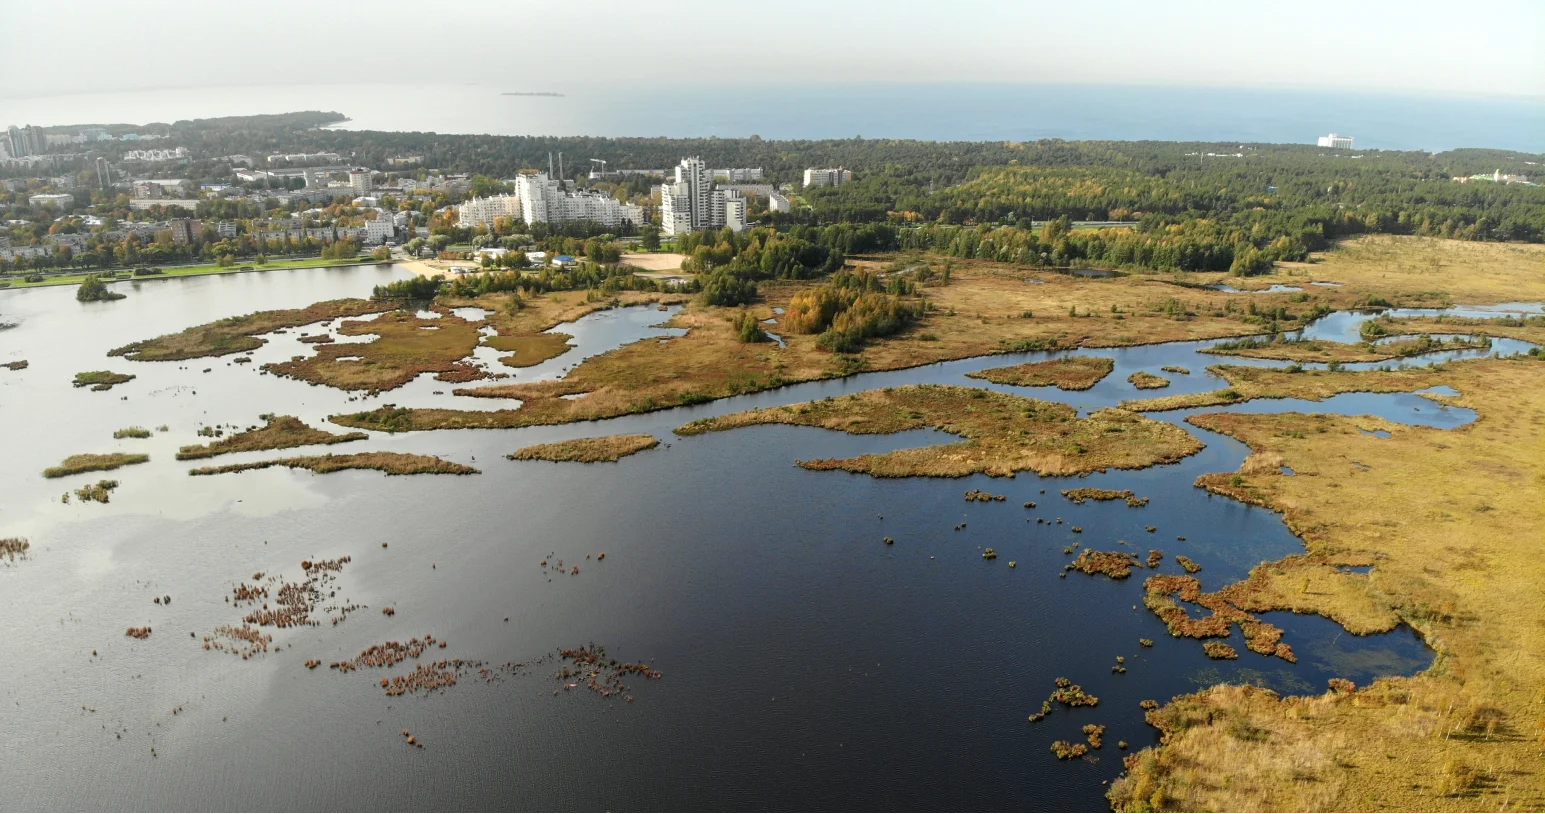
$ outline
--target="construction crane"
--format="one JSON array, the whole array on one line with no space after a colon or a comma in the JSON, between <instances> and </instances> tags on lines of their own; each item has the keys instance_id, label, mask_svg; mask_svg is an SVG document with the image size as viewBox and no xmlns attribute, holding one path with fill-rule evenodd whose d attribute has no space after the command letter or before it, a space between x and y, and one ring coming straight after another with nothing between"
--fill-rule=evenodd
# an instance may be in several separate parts
<instances>
[{"instance_id":1,"label":"construction crane","mask_svg":"<svg viewBox=\"0 0 1545 814\"><path fill-rule=\"evenodd\" d=\"M605 160L592 158L588 160L593 164L599 163L601 166L599 175L592 169L591 178L604 177L606 174L606 166L608 162Z\"/></svg>"}]
</instances>

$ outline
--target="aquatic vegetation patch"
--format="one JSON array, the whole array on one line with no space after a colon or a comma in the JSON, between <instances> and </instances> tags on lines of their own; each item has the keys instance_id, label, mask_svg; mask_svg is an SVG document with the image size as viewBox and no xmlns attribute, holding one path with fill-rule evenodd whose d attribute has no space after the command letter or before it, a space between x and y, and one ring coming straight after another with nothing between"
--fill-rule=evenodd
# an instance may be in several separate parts
<instances>
[{"instance_id":1,"label":"aquatic vegetation patch","mask_svg":"<svg viewBox=\"0 0 1545 814\"><path fill-rule=\"evenodd\" d=\"M1105 501L1122 499L1131 507L1140 507L1148 504L1149 498L1136 496L1131 490L1111 490L1095 488L1076 488L1076 489L1061 490L1061 494L1075 504L1081 504L1088 500Z\"/></svg>"},{"instance_id":2,"label":"aquatic vegetation patch","mask_svg":"<svg viewBox=\"0 0 1545 814\"><path fill-rule=\"evenodd\" d=\"M1201 571L1202 567L1190 558L1184 555L1176 555L1176 562L1188 573L1195 573Z\"/></svg>"},{"instance_id":3,"label":"aquatic vegetation patch","mask_svg":"<svg viewBox=\"0 0 1545 814\"><path fill-rule=\"evenodd\" d=\"M18 537L0 538L0 558L4 558L8 563L13 562L19 558L26 559L31 546L29 539Z\"/></svg>"},{"instance_id":4,"label":"aquatic vegetation patch","mask_svg":"<svg viewBox=\"0 0 1545 814\"><path fill-rule=\"evenodd\" d=\"M477 348L482 323L465 320L444 309L438 318L426 319L409 310L390 311L370 321L350 320L341 323L336 333L349 336L374 335L376 339L366 342L314 346L316 355L267 364L262 369L268 373L341 389L379 392L400 387L423 373L449 374L450 378L441 380L466 381L487 376L486 372L461 362Z\"/></svg>"},{"instance_id":5,"label":"aquatic vegetation patch","mask_svg":"<svg viewBox=\"0 0 1545 814\"><path fill-rule=\"evenodd\" d=\"M968 377L982 379L999 384L1028 387L1053 386L1065 391L1080 391L1089 389L1114 370L1114 362L1111 358L1088 356L1071 356L1046 361L994 368L967 373Z\"/></svg>"},{"instance_id":6,"label":"aquatic vegetation patch","mask_svg":"<svg viewBox=\"0 0 1545 814\"><path fill-rule=\"evenodd\" d=\"M69 456L57 466L45 469L42 474L46 478L59 478L94 471L110 471L125 466L145 463L150 459L148 454L109 453L107 454L80 454Z\"/></svg>"},{"instance_id":7,"label":"aquatic vegetation patch","mask_svg":"<svg viewBox=\"0 0 1545 814\"><path fill-rule=\"evenodd\" d=\"M1204 652L1209 658L1216 659L1238 659L1238 652L1231 646L1223 642L1209 641L1204 643L1203 648Z\"/></svg>"},{"instance_id":8,"label":"aquatic vegetation patch","mask_svg":"<svg viewBox=\"0 0 1545 814\"><path fill-rule=\"evenodd\" d=\"M1058 759L1072 759L1084 756L1088 752L1088 747L1082 743L1073 743L1063 740L1053 741L1050 748L1052 752L1056 755Z\"/></svg>"},{"instance_id":9,"label":"aquatic vegetation patch","mask_svg":"<svg viewBox=\"0 0 1545 814\"><path fill-rule=\"evenodd\" d=\"M152 433L148 430L141 427L135 426L116 430L113 434L113 439L143 439L151 437Z\"/></svg>"},{"instance_id":10,"label":"aquatic vegetation patch","mask_svg":"<svg viewBox=\"0 0 1545 814\"><path fill-rule=\"evenodd\" d=\"M1116 551L1112 552L1096 551L1084 548L1074 562L1065 566L1065 570L1076 570L1089 575L1102 574L1112 579L1125 579L1129 577L1133 568L1138 565L1138 560L1131 553Z\"/></svg>"},{"instance_id":11,"label":"aquatic vegetation patch","mask_svg":"<svg viewBox=\"0 0 1545 814\"><path fill-rule=\"evenodd\" d=\"M1006 500L1006 495L995 495L985 491L976 489L965 492L965 500L968 502L1001 502Z\"/></svg>"},{"instance_id":12,"label":"aquatic vegetation patch","mask_svg":"<svg viewBox=\"0 0 1545 814\"><path fill-rule=\"evenodd\" d=\"M1230 600L1236 596L1227 592L1203 593L1196 576L1156 575L1146 579L1144 604L1164 622L1173 636L1203 639L1227 637L1234 625L1239 624L1249 648L1264 655L1275 655L1291 663L1298 661L1290 645L1281 642L1282 631L1239 608ZM1193 617L1175 599L1205 608L1210 613L1201 617Z\"/></svg>"},{"instance_id":13,"label":"aquatic vegetation patch","mask_svg":"<svg viewBox=\"0 0 1545 814\"><path fill-rule=\"evenodd\" d=\"M189 475L210 475L262 469L277 466L306 469L318 474L357 469L382 471L389 475L443 474L463 475L478 474L479 469L427 455L392 452L372 452L339 455L303 456L248 463L196 468L189 471Z\"/></svg>"},{"instance_id":14,"label":"aquatic vegetation patch","mask_svg":"<svg viewBox=\"0 0 1545 814\"><path fill-rule=\"evenodd\" d=\"M907 449L852 458L802 461L798 465L811 470L843 470L881 477L960 477L977 473L1006 477L1023 470L1045 475L1065 475L1116 469L1135 469L1177 461L1202 449L1202 444L1180 429L1121 410L1106 409L1080 419L1072 406L967 387L938 385L918 385L869 391L842 397L770 409L761 409L695 421L676 429L677 434L688 436L761 424L788 424L820 427L856 434L881 434L932 427L965 438L962 443Z\"/></svg>"},{"instance_id":15,"label":"aquatic vegetation patch","mask_svg":"<svg viewBox=\"0 0 1545 814\"><path fill-rule=\"evenodd\" d=\"M1190 371L1188 368L1175 365L1166 365L1161 367L1161 371L1171 373L1182 375L1189 375Z\"/></svg>"},{"instance_id":16,"label":"aquatic vegetation patch","mask_svg":"<svg viewBox=\"0 0 1545 814\"><path fill-rule=\"evenodd\" d=\"M1139 389L1161 389L1170 385L1170 381L1163 377L1141 371L1132 374L1128 377L1128 381Z\"/></svg>"},{"instance_id":17,"label":"aquatic vegetation patch","mask_svg":"<svg viewBox=\"0 0 1545 814\"><path fill-rule=\"evenodd\" d=\"M0 364L0 368L3 368L14 371L18 371L26 369L30 366L28 360L19 360L6 363Z\"/></svg>"},{"instance_id":18,"label":"aquatic vegetation patch","mask_svg":"<svg viewBox=\"0 0 1545 814\"><path fill-rule=\"evenodd\" d=\"M651 435L617 435L594 438L584 438L526 447L506 456L512 460L539 460L559 462L616 462L622 458L658 446L659 441Z\"/></svg>"},{"instance_id":19,"label":"aquatic vegetation patch","mask_svg":"<svg viewBox=\"0 0 1545 814\"><path fill-rule=\"evenodd\" d=\"M1098 697L1090 695L1084 692L1080 685L1073 684L1070 680L1064 677L1059 677L1055 680L1056 688L1042 704L1039 712L1029 716L1028 721L1032 723L1042 720L1059 704L1069 707L1094 706L1099 703Z\"/></svg>"},{"instance_id":20,"label":"aquatic vegetation patch","mask_svg":"<svg viewBox=\"0 0 1545 814\"><path fill-rule=\"evenodd\" d=\"M121 356L134 361L172 361L221 356L255 350L267 343L260 334L346 317L355 317L392 310L397 307L395 303L353 299L343 299L316 303L305 308L264 311L220 320L186 329L181 332L132 343L110 351L108 356Z\"/></svg>"},{"instance_id":21,"label":"aquatic vegetation patch","mask_svg":"<svg viewBox=\"0 0 1545 814\"><path fill-rule=\"evenodd\" d=\"M76 374L72 383L77 388L89 386L93 391L106 391L117 385L133 380L136 376L128 374L121 374L106 370L81 372Z\"/></svg>"},{"instance_id":22,"label":"aquatic vegetation patch","mask_svg":"<svg viewBox=\"0 0 1545 814\"><path fill-rule=\"evenodd\" d=\"M1094 749L1098 749L1102 748L1102 741L1103 735L1107 727L1099 724L1087 724L1081 729L1085 735L1089 746Z\"/></svg>"},{"instance_id":23,"label":"aquatic vegetation patch","mask_svg":"<svg viewBox=\"0 0 1545 814\"><path fill-rule=\"evenodd\" d=\"M537 332L531 333L507 335L503 334L483 338L483 344L510 354L499 358L500 363L513 368L522 368L536 365L559 356L575 347L570 341L574 338L569 334L558 332Z\"/></svg>"},{"instance_id":24,"label":"aquatic vegetation patch","mask_svg":"<svg viewBox=\"0 0 1545 814\"><path fill-rule=\"evenodd\" d=\"M89 484L73 491L75 495L80 501L95 502L106 504L110 502L110 492L118 487L119 483L115 480L100 480L95 484Z\"/></svg>"},{"instance_id":25,"label":"aquatic vegetation patch","mask_svg":"<svg viewBox=\"0 0 1545 814\"><path fill-rule=\"evenodd\" d=\"M1280 399L1292 397L1316 402L1347 392L1412 392L1447 383L1450 364L1437 367L1376 369L1365 371L1281 369L1228 365L1209 366L1208 372L1228 380L1230 387L1210 392L1123 401L1121 408L1144 412L1234 404L1260 398Z\"/></svg>"},{"instance_id":26,"label":"aquatic vegetation patch","mask_svg":"<svg viewBox=\"0 0 1545 814\"><path fill-rule=\"evenodd\" d=\"M312 445L328 445L366 439L368 435L360 431L340 434L312 428L296 417L267 415L264 426L237 433L209 444L182 446L176 454L176 460L191 460L238 452L283 449Z\"/></svg>"}]
</instances>

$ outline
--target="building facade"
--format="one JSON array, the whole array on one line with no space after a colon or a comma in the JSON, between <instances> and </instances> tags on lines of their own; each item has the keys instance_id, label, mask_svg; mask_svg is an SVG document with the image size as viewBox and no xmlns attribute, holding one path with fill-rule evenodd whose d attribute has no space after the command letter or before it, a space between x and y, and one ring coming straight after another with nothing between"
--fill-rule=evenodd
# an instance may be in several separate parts
<instances>
[{"instance_id":1,"label":"building facade","mask_svg":"<svg viewBox=\"0 0 1545 814\"><path fill-rule=\"evenodd\" d=\"M1318 137L1317 146L1339 149L1353 149L1354 137L1342 135L1333 132L1326 136Z\"/></svg>"},{"instance_id":2,"label":"building facade","mask_svg":"<svg viewBox=\"0 0 1545 814\"><path fill-rule=\"evenodd\" d=\"M641 224L643 216L642 207L623 204L602 191L575 189L571 181L556 181L549 178L545 172L522 172L515 180L516 196L519 206L518 215L525 223L591 221L611 228L622 227L624 223Z\"/></svg>"},{"instance_id":3,"label":"building facade","mask_svg":"<svg viewBox=\"0 0 1545 814\"><path fill-rule=\"evenodd\" d=\"M355 195L360 197L368 195L372 187L372 174L370 170L362 168L349 170L349 186Z\"/></svg>"},{"instance_id":4,"label":"building facade","mask_svg":"<svg viewBox=\"0 0 1545 814\"><path fill-rule=\"evenodd\" d=\"M380 244L395 239L395 223L392 215L384 211L378 211L375 219L365 222L364 242L368 244Z\"/></svg>"},{"instance_id":5,"label":"building facade","mask_svg":"<svg viewBox=\"0 0 1545 814\"><path fill-rule=\"evenodd\" d=\"M804 172L804 187L819 186L837 186L852 180L852 175L850 171L840 167L827 169L807 168Z\"/></svg>"},{"instance_id":6,"label":"building facade","mask_svg":"<svg viewBox=\"0 0 1545 814\"><path fill-rule=\"evenodd\" d=\"M497 217L506 217L517 219L522 218L522 208L520 199L517 195L505 194L471 199L458 206L458 221L461 226L470 227L491 225Z\"/></svg>"},{"instance_id":7,"label":"building facade","mask_svg":"<svg viewBox=\"0 0 1545 814\"><path fill-rule=\"evenodd\" d=\"M789 212L791 209L790 201L787 197L776 191L769 194L768 207L768 212Z\"/></svg>"},{"instance_id":8,"label":"building facade","mask_svg":"<svg viewBox=\"0 0 1545 814\"><path fill-rule=\"evenodd\" d=\"M662 232L667 235L677 235L696 230L721 228L728 226L738 232L746 227L746 200L738 190L715 188L712 181L713 173L699 157L683 158L674 171L674 181L661 186Z\"/></svg>"},{"instance_id":9,"label":"building facade","mask_svg":"<svg viewBox=\"0 0 1545 814\"><path fill-rule=\"evenodd\" d=\"M48 206L53 206L61 210L70 210L75 204L75 198L73 194L59 193L39 194L30 196L28 200L30 205L35 207Z\"/></svg>"}]
</instances>

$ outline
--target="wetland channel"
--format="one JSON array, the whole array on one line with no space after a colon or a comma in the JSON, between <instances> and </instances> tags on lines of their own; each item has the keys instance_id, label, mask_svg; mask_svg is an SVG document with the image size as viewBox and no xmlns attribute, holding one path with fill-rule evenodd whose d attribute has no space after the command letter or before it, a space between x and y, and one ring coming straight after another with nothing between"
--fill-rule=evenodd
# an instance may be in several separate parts
<instances>
[{"instance_id":1,"label":"wetland channel","mask_svg":"<svg viewBox=\"0 0 1545 814\"><path fill-rule=\"evenodd\" d=\"M1104 784L1121 773L1119 739L1136 749L1156 742L1138 704L1222 682L1256 682L1285 693L1321 693L1332 676L1357 681L1423 670L1432 655L1410 631L1356 638L1324 618L1267 613L1300 657L1296 665L1248 651L1235 632L1236 661L1210 661L1196 640L1174 638L1142 604L1143 568L1125 581L1063 573L1066 546L1165 552L1164 573L1180 573L1175 554L1195 559L1206 591L1242 578L1253 565L1303 550L1276 514L1194 488L1197 475L1238 469L1245 446L1183 423L1195 411L1374 414L1398 423L1454 428L1475 416L1416 394L1345 394L1319 402L1280 400L1148 415L1183 426L1207 447L1174 465L1072 478L885 479L795 468L796 459L852 456L950 440L934 430L867 437L794 426L759 426L681 439L670 431L695 419L925 381L982 387L1071 404L1083 413L1142 396L1126 377L1177 365L1162 396L1219 389L1208 364L1286 365L1200 353L1211 341L1071 352L1114 359L1115 370L1086 392L990 385L964 373L1066 354L992 356L810 383L659 412L562 426L374 435L336 449L430 454L482 469L473 477L386 477L371 471L320 475L278 468L194 479L172 455L206 424L254 425L271 412L337 432L324 418L388 403L498 410L512 404L456 397L427 375L398 390L366 397L256 372L259 365L305 352L296 337L326 329L312 325L272 337L247 366L226 357L157 364L105 358L108 348L227 316L356 295L407 273L366 265L191 278L121 287L127 300L80 304L66 287L0 293L0 363L29 359L26 370L0 371L0 421L6 429L0 536L29 538L30 556L0 568L8 625L1 639L0 738L7 745L5 809L582 808L1105 809ZM594 641L619 660L646 662L665 677L637 684L632 703L582 692L555 694L551 663L494 683L469 679L441 694L385 696L372 676L306 669L305 660L346 660L372 644L428 634L449 643L439 657L525 662ZM255 572L301 576L300 561L347 557L337 597L367 607L338 625L272 631L280 648L245 660L201 649L198 637L234 620L230 588ZM670 315L648 306L595 313L564 327L577 347L506 381L557 377L587 355L680 332L655 327ZM119 471L110 504L60 503L59 493L87 477L46 482L38 472L75 453L149 452L151 462ZM652 434L664 443L614 464L562 464L504 459L523 446L618 433ZM1093 722L1108 726L1097 760L1056 761L1047 747ZM1101 701L1025 722L1064 675ZM139 377L106 393L70 387L73 373L105 368ZM1058 492L1083 487L1133 491L1151 502L1065 501ZM1356 335L1356 315L1336 314L1306 332ZM1433 354L1440 359L1513 352L1528 344L1498 339L1490 350ZM116 428L165 426L147 439L113 439ZM964 502L970 489L1007 495L1003 502ZM538 565L551 557L582 566L574 575ZM126 638L126 626L152 626L149 639ZM220 462L259 461L272 453L238 453ZM412 730L427 748L405 747L400 730Z\"/></svg>"}]
</instances>

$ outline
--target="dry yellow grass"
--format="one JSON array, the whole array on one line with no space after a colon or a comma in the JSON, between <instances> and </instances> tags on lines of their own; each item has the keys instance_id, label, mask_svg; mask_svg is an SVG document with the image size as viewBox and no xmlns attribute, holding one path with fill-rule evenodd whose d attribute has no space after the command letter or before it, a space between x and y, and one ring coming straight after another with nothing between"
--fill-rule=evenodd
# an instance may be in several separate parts
<instances>
[{"instance_id":1,"label":"dry yellow grass","mask_svg":"<svg viewBox=\"0 0 1545 814\"><path fill-rule=\"evenodd\" d=\"M332 444L365 439L369 435L359 432L337 434L312 428L294 416L270 416L263 427L235 434L223 439L207 444L181 447L176 455L176 460L190 460L237 452L283 449L309 445Z\"/></svg>"},{"instance_id":2,"label":"dry yellow grass","mask_svg":"<svg viewBox=\"0 0 1545 814\"><path fill-rule=\"evenodd\" d=\"M376 335L372 342L317 345L315 355L264 365L264 369L274 374L346 390L384 391L402 386L423 373L434 372L444 381L466 381L486 375L478 369L460 361L472 353L480 338L479 329L482 323L465 320L440 307L441 316L427 320L405 310L392 311L369 321L344 321L336 332L348 336Z\"/></svg>"},{"instance_id":3,"label":"dry yellow grass","mask_svg":"<svg viewBox=\"0 0 1545 814\"><path fill-rule=\"evenodd\" d=\"M1251 282L1263 286L1275 283L1301 285L1310 280L1343 283L1343 288L1311 292L1317 295L1330 294L1336 298L1355 298L1363 294L1382 296L1398 304L1432 304L1439 301L1474 304L1545 300L1545 246L1534 244L1489 243L1387 235L1357 238L1340 243L1335 250L1317 255L1312 263L1281 263L1271 275L1250 278Z\"/></svg>"},{"instance_id":4,"label":"dry yellow grass","mask_svg":"<svg viewBox=\"0 0 1545 814\"><path fill-rule=\"evenodd\" d=\"M967 377L982 379L1000 384L1030 387L1053 386L1065 391L1078 391L1090 389L1114 369L1114 360L1103 357L1074 356L1033 363L987 369L977 372L966 373Z\"/></svg>"},{"instance_id":5,"label":"dry yellow grass","mask_svg":"<svg viewBox=\"0 0 1545 814\"><path fill-rule=\"evenodd\" d=\"M243 316L232 317L189 328L183 331L133 343L110 351L108 356L123 356L134 361L168 361L225 355L254 350L266 342L257 335L283 328L289 328L341 317L351 317L391 310L397 306L393 303L353 299L343 299L316 303L303 309L291 309L257 312Z\"/></svg>"},{"instance_id":6,"label":"dry yellow grass","mask_svg":"<svg viewBox=\"0 0 1545 814\"><path fill-rule=\"evenodd\" d=\"M63 460L60 465L43 470L44 478L59 478L92 471L109 471L125 466L143 463L149 461L149 456L145 454L111 453L107 454L80 454L72 455Z\"/></svg>"},{"instance_id":7,"label":"dry yellow grass","mask_svg":"<svg viewBox=\"0 0 1545 814\"><path fill-rule=\"evenodd\" d=\"M1205 487L1283 512L1286 524L1306 540L1307 554L1258 567L1245 582L1217 592L1248 610L1286 609L1327 614L1356 632L1383 630L1397 620L1415 627L1439 655L1431 670L1411 678L1388 678L1353 693L1342 688L1320 697L1282 699L1264 690L1223 686L1179 699L1149 717L1165 731L1162 747L1135 755L1110 798L1122 810L1540 810L1545 804L1545 670L1545 558L1545 367L1536 360L1487 360L1453 363L1432 374L1464 395L1447 400L1477 410L1479 421L1454 431L1382 423L1392 437L1379 439L1356 431L1376 419L1329 416L1216 414L1191 418L1196 425L1237 437L1260 456L1275 456L1298 473L1290 477L1261 465L1233 475L1203 476ZM1360 390L1382 390L1388 373L1349 374L1370 380ZM1375 565L1369 575L1340 573L1336 565ZM1317 395L1313 387L1286 395Z\"/></svg>"},{"instance_id":8,"label":"dry yellow grass","mask_svg":"<svg viewBox=\"0 0 1545 814\"><path fill-rule=\"evenodd\" d=\"M616 462L622 458L658 446L659 441L650 435L615 435L597 438L587 438L530 446L507 456L510 460L538 460L560 462Z\"/></svg>"},{"instance_id":9,"label":"dry yellow grass","mask_svg":"<svg viewBox=\"0 0 1545 814\"><path fill-rule=\"evenodd\" d=\"M1128 378L1128 382L1132 384L1138 389L1160 389L1170 386L1170 381L1163 377L1141 371L1131 374Z\"/></svg>"},{"instance_id":10,"label":"dry yellow grass","mask_svg":"<svg viewBox=\"0 0 1545 814\"><path fill-rule=\"evenodd\" d=\"M499 350L507 351L511 354L500 358L500 362L507 366L517 368L533 366L563 354L573 347L568 341L574 337L564 333L536 333L510 336L500 335L488 338L483 343Z\"/></svg>"},{"instance_id":11,"label":"dry yellow grass","mask_svg":"<svg viewBox=\"0 0 1545 814\"><path fill-rule=\"evenodd\" d=\"M760 424L788 424L820 427L858 434L888 433L932 427L966 438L962 443L901 450L846 459L828 459L798 462L802 468L821 470L839 469L881 477L961 477L976 473L1007 477L1024 470L1044 475L1073 475L1109 469L1133 469L1173 462L1200 450L1203 446L1183 430L1120 410L1107 408L1080 420L1075 407L968 387L919 385L864 392L844 397L772 409L750 411L691 422L675 431L687 436Z\"/></svg>"},{"instance_id":12,"label":"dry yellow grass","mask_svg":"<svg viewBox=\"0 0 1545 814\"><path fill-rule=\"evenodd\" d=\"M277 466L308 469L319 474L352 469L365 469L381 471L389 475L442 474L466 475L479 473L475 468L426 455L390 452L372 452L351 454L295 457L265 461L190 469L189 475L209 475L261 469Z\"/></svg>"},{"instance_id":13,"label":"dry yellow grass","mask_svg":"<svg viewBox=\"0 0 1545 814\"><path fill-rule=\"evenodd\" d=\"M1434 334L1467 334L1481 336L1513 338L1545 345L1545 316L1482 318L1471 318L1452 316L1411 318L1379 318L1375 323L1389 335Z\"/></svg>"}]
</instances>

